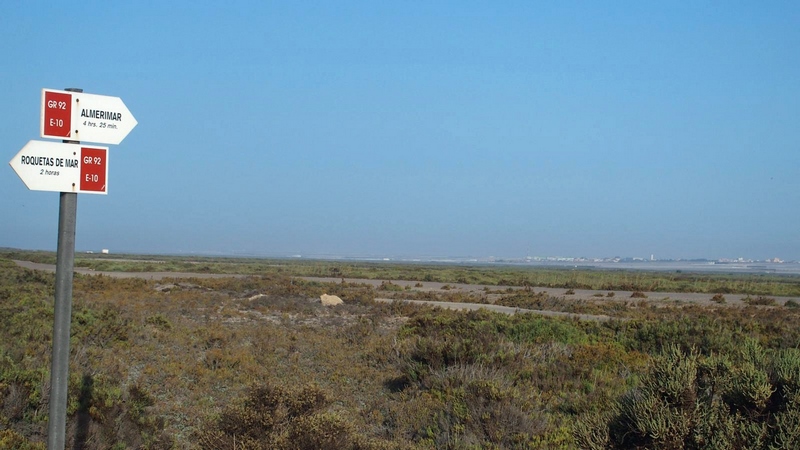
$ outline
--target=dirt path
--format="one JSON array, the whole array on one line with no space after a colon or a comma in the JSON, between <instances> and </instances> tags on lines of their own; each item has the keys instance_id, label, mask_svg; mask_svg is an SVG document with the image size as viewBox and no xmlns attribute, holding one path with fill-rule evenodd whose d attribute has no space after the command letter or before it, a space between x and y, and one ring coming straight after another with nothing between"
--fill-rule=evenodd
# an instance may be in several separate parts
<instances>
[{"instance_id":1,"label":"dirt path","mask_svg":"<svg viewBox=\"0 0 800 450\"><path fill-rule=\"evenodd\" d=\"M528 313L551 317L562 317L573 318L582 320L605 321L615 319L605 315L597 315L579 314L563 312L543 310L536 310L488 304L449 302L418 300L375 298L375 301L387 303L398 301L407 303L434 306L446 309L463 310L475 310L484 309L495 312L507 314Z\"/></svg>"}]
</instances>

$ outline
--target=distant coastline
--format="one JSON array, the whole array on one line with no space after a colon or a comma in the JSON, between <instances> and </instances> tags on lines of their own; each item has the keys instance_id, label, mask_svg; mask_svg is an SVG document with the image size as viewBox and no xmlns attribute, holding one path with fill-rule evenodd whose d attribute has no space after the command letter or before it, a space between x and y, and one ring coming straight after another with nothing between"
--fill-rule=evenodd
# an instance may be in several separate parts
<instances>
[{"instance_id":1,"label":"distant coastline","mask_svg":"<svg viewBox=\"0 0 800 450\"><path fill-rule=\"evenodd\" d=\"M105 254L100 251L84 250L77 250L75 254L106 259L119 259L127 256L152 258L165 257L232 258L316 260L325 261L399 264L432 264L451 265L535 267L589 270L635 270L659 272L701 272L743 274L771 274L800 275L800 261L783 261L776 258L771 260L735 259L668 259L662 260L625 257L596 258L548 257L503 258L497 257L403 256L352 256L324 254L217 252L186 252L164 253L112 252ZM0 246L0 252L38 252L43 250L16 249Z\"/></svg>"}]
</instances>

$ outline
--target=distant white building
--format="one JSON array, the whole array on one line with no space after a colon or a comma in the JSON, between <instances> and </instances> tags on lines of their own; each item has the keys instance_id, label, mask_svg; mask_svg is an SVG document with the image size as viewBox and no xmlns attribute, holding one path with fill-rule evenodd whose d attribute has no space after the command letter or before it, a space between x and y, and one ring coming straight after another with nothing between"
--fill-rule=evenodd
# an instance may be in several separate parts
<instances>
[{"instance_id":1,"label":"distant white building","mask_svg":"<svg viewBox=\"0 0 800 450\"><path fill-rule=\"evenodd\" d=\"M109 254L109 249L102 249L101 252L103 254Z\"/></svg>"}]
</instances>

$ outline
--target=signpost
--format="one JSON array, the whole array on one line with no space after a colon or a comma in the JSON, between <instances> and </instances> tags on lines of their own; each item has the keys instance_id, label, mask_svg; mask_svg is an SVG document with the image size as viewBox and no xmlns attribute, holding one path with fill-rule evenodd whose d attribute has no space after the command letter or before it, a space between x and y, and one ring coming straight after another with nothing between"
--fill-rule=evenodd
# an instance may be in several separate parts
<instances>
[{"instance_id":1,"label":"signpost","mask_svg":"<svg viewBox=\"0 0 800 450\"><path fill-rule=\"evenodd\" d=\"M54 90L42 89L40 135L44 138L62 139L62 143L47 141L29 141L9 163L28 188L34 190L60 192L54 314L53 345L51 366L48 435L48 450L63 450L65 446L71 312L78 193L107 194L108 180L108 148L82 144L81 141L115 145L120 143L138 123L120 98L83 93L81 89Z\"/></svg>"},{"instance_id":2,"label":"signpost","mask_svg":"<svg viewBox=\"0 0 800 450\"><path fill-rule=\"evenodd\" d=\"M120 98L79 92L42 89L40 136L44 138L67 139L74 141L92 142L115 145L119 144L138 123Z\"/></svg>"},{"instance_id":3,"label":"signpost","mask_svg":"<svg viewBox=\"0 0 800 450\"><path fill-rule=\"evenodd\" d=\"M108 148L86 145L32 140L25 145L9 163L16 173L30 190L102 194L107 194L108 164Z\"/></svg>"}]
</instances>

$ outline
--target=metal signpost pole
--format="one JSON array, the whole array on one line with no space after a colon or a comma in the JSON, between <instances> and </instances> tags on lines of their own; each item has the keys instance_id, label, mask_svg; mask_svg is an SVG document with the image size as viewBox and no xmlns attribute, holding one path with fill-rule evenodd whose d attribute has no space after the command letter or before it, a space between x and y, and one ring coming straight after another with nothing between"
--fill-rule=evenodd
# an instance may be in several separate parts
<instances>
[{"instance_id":1,"label":"metal signpost pole","mask_svg":"<svg viewBox=\"0 0 800 450\"><path fill-rule=\"evenodd\" d=\"M48 431L48 450L65 450L69 369L69 355L77 208L77 193L108 194L108 148L91 145L80 145L81 141L119 144L138 123L120 98L93 94L84 94L82 89L67 89L63 91L42 89L40 137L52 139L62 139L62 143L31 140L8 163L30 190L60 192L53 336L51 366Z\"/></svg>"},{"instance_id":2,"label":"metal signpost pole","mask_svg":"<svg viewBox=\"0 0 800 450\"><path fill-rule=\"evenodd\" d=\"M77 192L60 192L56 272L53 344L51 365L49 418L48 429L48 450L63 450L65 446L65 436L69 367L69 348L71 317L76 226L77 206ZM82 92L82 89L65 89L72 92ZM80 142L64 140L65 143L78 143Z\"/></svg>"}]
</instances>

